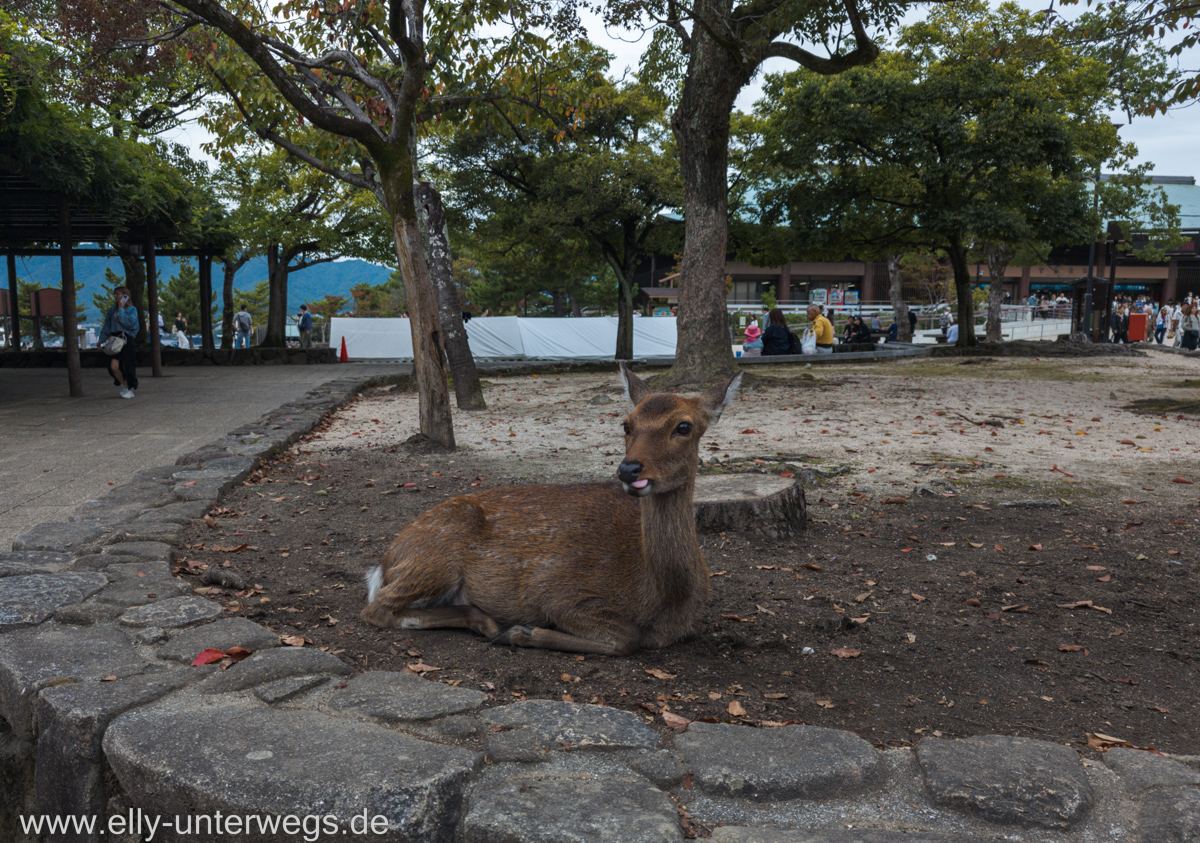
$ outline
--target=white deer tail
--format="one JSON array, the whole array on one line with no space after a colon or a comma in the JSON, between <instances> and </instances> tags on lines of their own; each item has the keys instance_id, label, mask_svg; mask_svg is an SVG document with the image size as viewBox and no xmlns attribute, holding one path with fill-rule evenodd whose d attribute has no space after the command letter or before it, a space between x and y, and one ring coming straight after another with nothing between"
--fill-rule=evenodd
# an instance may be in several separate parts
<instances>
[{"instance_id":1,"label":"white deer tail","mask_svg":"<svg viewBox=\"0 0 1200 843\"><path fill-rule=\"evenodd\" d=\"M383 585L383 572L381 566L376 566L369 571L365 577L368 589L367 603L371 603Z\"/></svg>"}]
</instances>

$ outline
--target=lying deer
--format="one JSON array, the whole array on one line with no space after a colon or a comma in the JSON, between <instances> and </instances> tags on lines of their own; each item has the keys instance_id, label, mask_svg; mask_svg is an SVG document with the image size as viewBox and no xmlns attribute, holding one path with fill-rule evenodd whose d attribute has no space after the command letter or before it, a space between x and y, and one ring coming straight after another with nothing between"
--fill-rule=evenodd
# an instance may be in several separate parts
<instances>
[{"instance_id":1,"label":"lying deer","mask_svg":"<svg viewBox=\"0 0 1200 843\"><path fill-rule=\"evenodd\" d=\"M659 648L695 634L709 588L708 571L697 540L693 500L700 439L737 392L741 373L693 398L654 393L622 364L621 375L634 408L624 420L626 454L617 471L618 484L534 485L500 488L452 498L427 511L402 530L368 577L368 605L361 618L381 628L469 628L497 643L604 655L628 655L640 648Z\"/></svg>"}]
</instances>

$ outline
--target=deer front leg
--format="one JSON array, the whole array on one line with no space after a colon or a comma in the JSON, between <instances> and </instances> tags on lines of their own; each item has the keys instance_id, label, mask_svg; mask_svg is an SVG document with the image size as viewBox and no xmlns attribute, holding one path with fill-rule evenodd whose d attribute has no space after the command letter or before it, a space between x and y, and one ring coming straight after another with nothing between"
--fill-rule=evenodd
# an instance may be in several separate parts
<instances>
[{"instance_id":1,"label":"deer front leg","mask_svg":"<svg viewBox=\"0 0 1200 843\"><path fill-rule=\"evenodd\" d=\"M607 642L590 639L552 629L515 625L493 637L492 642L522 647L548 649L570 652L618 656L629 656L638 649L638 639L634 636L623 636L616 642Z\"/></svg>"},{"instance_id":2,"label":"deer front leg","mask_svg":"<svg viewBox=\"0 0 1200 843\"><path fill-rule=\"evenodd\" d=\"M377 600L368 605L361 614L362 620L381 628L423 629L456 628L469 629L492 640L502 633L502 629L493 618L474 606L455 606L418 609L409 609L393 612Z\"/></svg>"}]
</instances>

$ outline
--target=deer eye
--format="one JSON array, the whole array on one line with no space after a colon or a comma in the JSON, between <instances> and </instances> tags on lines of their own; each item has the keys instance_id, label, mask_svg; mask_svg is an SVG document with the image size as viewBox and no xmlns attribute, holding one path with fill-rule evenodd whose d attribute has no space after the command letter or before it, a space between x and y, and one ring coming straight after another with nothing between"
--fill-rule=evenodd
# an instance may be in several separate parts
<instances>
[{"instance_id":1,"label":"deer eye","mask_svg":"<svg viewBox=\"0 0 1200 843\"><path fill-rule=\"evenodd\" d=\"M628 436L631 434L631 430L630 426L627 422L623 422L623 428L624 434Z\"/></svg>"},{"instance_id":2,"label":"deer eye","mask_svg":"<svg viewBox=\"0 0 1200 843\"><path fill-rule=\"evenodd\" d=\"M692 428L692 424L688 422L681 422L677 427L675 431L677 435L685 436L690 435Z\"/></svg>"}]
</instances>

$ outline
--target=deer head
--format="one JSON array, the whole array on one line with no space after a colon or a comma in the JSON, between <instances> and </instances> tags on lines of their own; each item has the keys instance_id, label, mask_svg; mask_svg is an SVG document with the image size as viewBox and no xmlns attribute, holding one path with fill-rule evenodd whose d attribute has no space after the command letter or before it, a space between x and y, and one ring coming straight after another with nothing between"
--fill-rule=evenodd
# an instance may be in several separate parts
<instances>
[{"instance_id":1,"label":"deer head","mask_svg":"<svg viewBox=\"0 0 1200 843\"><path fill-rule=\"evenodd\" d=\"M693 485L698 463L698 448L700 440L710 425L718 420L723 410L733 399L740 385L742 373L737 373L726 382L714 386L693 399L672 394L656 394L622 363L620 369L627 396L635 408L623 420L626 453L616 473L625 491L637 497L653 494L662 494Z\"/></svg>"}]
</instances>

